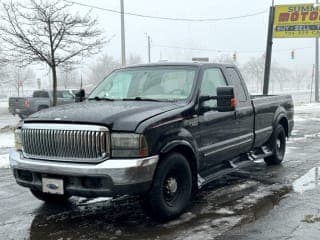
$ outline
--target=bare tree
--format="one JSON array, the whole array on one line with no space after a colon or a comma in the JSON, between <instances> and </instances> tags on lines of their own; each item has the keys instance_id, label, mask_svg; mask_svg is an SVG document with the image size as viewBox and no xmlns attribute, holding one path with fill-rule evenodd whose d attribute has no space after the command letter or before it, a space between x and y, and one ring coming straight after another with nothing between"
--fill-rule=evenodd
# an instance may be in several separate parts
<instances>
[{"instance_id":1,"label":"bare tree","mask_svg":"<svg viewBox=\"0 0 320 240\"><path fill-rule=\"evenodd\" d=\"M24 68L20 66L16 66L15 68L11 70L12 75L11 77L13 81L11 81L17 92L18 96L20 96L20 93L23 94L25 84L32 83L35 81L35 74L33 70L29 68Z\"/></svg>"},{"instance_id":2,"label":"bare tree","mask_svg":"<svg viewBox=\"0 0 320 240\"><path fill-rule=\"evenodd\" d=\"M242 73L250 91L254 93L258 93L262 91L262 86L264 70L264 57L262 56L263 57L252 58L246 63L244 65L241 69Z\"/></svg>"},{"instance_id":3,"label":"bare tree","mask_svg":"<svg viewBox=\"0 0 320 240\"><path fill-rule=\"evenodd\" d=\"M104 54L98 58L94 65L90 66L90 71L89 76L90 82L94 83L95 84L103 80L103 78L107 75L112 71L117 68L121 67L121 63L113 58L114 57L107 55L109 54Z\"/></svg>"},{"instance_id":4,"label":"bare tree","mask_svg":"<svg viewBox=\"0 0 320 240\"><path fill-rule=\"evenodd\" d=\"M90 73L89 71L89 76L90 82L95 84L101 81L111 72L115 69L116 69L121 67L121 63L108 54L105 53L99 57L95 62L94 64L89 67ZM128 65L130 65L142 63L142 59L139 55L131 54L127 60Z\"/></svg>"},{"instance_id":5,"label":"bare tree","mask_svg":"<svg viewBox=\"0 0 320 240\"><path fill-rule=\"evenodd\" d=\"M131 65L138 64L142 63L142 59L141 56L132 54L130 54L128 61L127 59L128 65Z\"/></svg>"},{"instance_id":6,"label":"bare tree","mask_svg":"<svg viewBox=\"0 0 320 240\"><path fill-rule=\"evenodd\" d=\"M59 72L58 76L60 76L62 80L61 86L63 84L64 89L66 89L70 88L70 86L75 84L74 80L75 82L74 76L75 78L77 68L72 64L67 63L63 65ZM80 80L79 78L78 86L80 86Z\"/></svg>"},{"instance_id":7,"label":"bare tree","mask_svg":"<svg viewBox=\"0 0 320 240\"><path fill-rule=\"evenodd\" d=\"M295 68L292 75L292 79L291 80L297 91L298 90L304 90L308 89L308 85L311 84L311 77L307 70L306 69L296 68Z\"/></svg>"},{"instance_id":8,"label":"bare tree","mask_svg":"<svg viewBox=\"0 0 320 240\"><path fill-rule=\"evenodd\" d=\"M216 55L213 59L213 62L219 63L232 64L236 64L236 63L232 58L232 56L228 54L222 54L217 56Z\"/></svg>"},{"instance_id":9,"label":"bare tree","mask_svg":"<svg viewBox=\"0 0 320 240\"><path fill-rule=\"evenodd\" d=\"M6 43L5 48L7 55L24 65L36 62L45 62L50 68L52 73L53 97L53 105L56 105L57 71L58 66L67 62L74 63L78 61L82 57L97 53L106 42L102 36L102 32L97 27L97 20L91 17L90 12L83 16L77 14L71 13L70 8L73 5L61 0L27 0L29 1L2 3L2 10L0 28L0 38Z\"/></svg>"}]
</instances>

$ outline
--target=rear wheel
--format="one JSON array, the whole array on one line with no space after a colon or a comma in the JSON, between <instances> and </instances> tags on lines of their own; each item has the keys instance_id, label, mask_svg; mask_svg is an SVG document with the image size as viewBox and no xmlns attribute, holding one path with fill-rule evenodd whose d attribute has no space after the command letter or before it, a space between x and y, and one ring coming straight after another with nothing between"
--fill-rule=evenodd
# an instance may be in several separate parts
<instances>
[{"instance_id":1,"label":"rear wheel","mask_svg":"<svg viewBox=\"0 0 320 240\"><path fill-rule=\"evenodd\" d=\"M282 162L285 155L286 145L286 134L284 129L282 125L278 125L275 129L271 137L270 136L269 144L272 150L273 153L274 154L264 159L267 164L270 165L277 165L281 163Z\"/></svg>"},{"instance_id":2,"label":"rear wheel","mask_svg":"<svg viewBox=\"0 0 320 240\"><path fill-rule=\"evenodd\" d=\"M31 193L38 199L47 203L63 203L67 202L70 197L71 196L64 195L60 195L54 194L44 193L38 190L32 189L30 189Z\"/></svg>"},{"instance_id":3,"label":"rear wheel","mask_svg":"<svg viewBox=\"0 0 320 240\"><path fill-rule=\"evenodd\" d=\"M49 107L45 105L42 105L38 107L38 111L40 111L44 109L47 109Z\"/></svg>"},{"instance_id":4,"label":"rear wheel","mask_svg":"<svg viewBox=\"0 0 320 240\"><path fill-rule=\"evenodd\" d=\"M176 217L181 214L188 205L190 200L192 187L192 176L190 167L188 162L184 156L178 153L173 153L168 155L161 161L155 174L152 188L142 203L143 205L143 209L153 218L159 221L166 221Z\"/></svg>"}]
</instances>

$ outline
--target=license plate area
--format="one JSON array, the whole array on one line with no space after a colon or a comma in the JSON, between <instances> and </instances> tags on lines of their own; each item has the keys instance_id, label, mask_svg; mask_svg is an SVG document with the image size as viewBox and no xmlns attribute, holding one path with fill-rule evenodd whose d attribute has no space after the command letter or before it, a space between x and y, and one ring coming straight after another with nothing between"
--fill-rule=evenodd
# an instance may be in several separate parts
<instances>
[{"instance_id":1,"label":"license plate area","mask_svg":"<svg viewBox=\"0 0 320 240\"><path fill-rule=\"evenodd\" d=\"M63 195L64 193L64 183L62 179L50 178L43 177L42 180L42 191L45 193L56 194Z\"/></svg>"}]
</instances>

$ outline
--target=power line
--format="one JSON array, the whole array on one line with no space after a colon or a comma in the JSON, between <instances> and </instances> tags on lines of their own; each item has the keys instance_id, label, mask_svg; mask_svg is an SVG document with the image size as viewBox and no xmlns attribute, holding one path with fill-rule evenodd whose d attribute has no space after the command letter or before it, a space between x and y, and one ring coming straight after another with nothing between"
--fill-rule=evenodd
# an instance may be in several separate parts
<instances>
[{"instance_id":1,"label":"power line","mask_svg":"<svg viewBox=\"0 0 320 240\"><path fill-rule=\"evenodd\" d=\"M219 52L217 53L232 53L235 51L233 50L214 49L202 48L192 48L177 46L168 45L164 45L152 44L153 47L164 48L179 49L183 50L198 51ZM249 51L243 50L245 51L237 51L237 53L262 53L265 51L263 50L255 50ZM277 49L273 51L280 52L292 51L293 47L289 49ZM294 49L294 50L313 49L313 47L302 47L298 48L294 48Z\"/></svg>"},{"instance_id":2,"label":"power line","mask_svg":"<svg viewBox=\"0 0 320 240\"><path fill-rule=\"evenodd\" d=\"M266 10L262 10L264 11L260 11L252 13L236 16L217 18L181 18L167 17L157 16L147 15L131 12L124 12L125 15L133 16L137 17L153 19L162 20L172 21L189 22L214 22L221 21L238 19L251 17L260 15L264 14L268 11ZM109 12L117 14L121 14L121 11L119 11L112 9L104 8L92 5L80 3L73 1L67 0L63 0L66 2L77 5L91 8Z\"/></svg>"}]
</instances>

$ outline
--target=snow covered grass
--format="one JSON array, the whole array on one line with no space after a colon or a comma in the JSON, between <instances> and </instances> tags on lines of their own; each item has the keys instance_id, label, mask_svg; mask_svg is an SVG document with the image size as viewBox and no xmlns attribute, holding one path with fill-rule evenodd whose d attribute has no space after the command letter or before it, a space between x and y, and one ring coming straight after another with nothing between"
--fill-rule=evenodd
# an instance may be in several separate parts
<instances>
[{"instance_id":1,"label":"snow covered grass","mask_svg":"<svg viewBox=\"0 0 320 240\"><path fill-rule=\"evenodd\" d=\"M9 154L3 154L5 155L0 155L0 168L9 168Z\"/></svg>"},{"instance_id":2,"label":"snow covered grass","mask_svg":"<svg viewBox=\"0 0 320 240\"><path fill-rule=\"evenodd\" d=\"M9 168L9 150L14 147L14 136L13 132L9 131L11 132L6 132L0 133L0 153L1 151L0 160L0 168Z\"/></svg>"},{"instance_id":3,"label":"snow covered grass","mask_svg":"<svg viewBox=\"0 0 320 240\"><path fill-rule=\"evenodd\" d=\"M14 136L13 132L3 132L5 133L0 133L0 148L10 148L14 147Z\"/></svg>"},{"instance_id":4,"label":"snow covered grass","mask_svg":"<svg viewBox=\"0 0 320 240\"><path fill-rule=\"evenodd\" d=\"M315 111L319 111L320 109L320 103L310 103L306 104L295 106L295 111L300 112L306 113Z\"/></svg>"}]
</instances>

